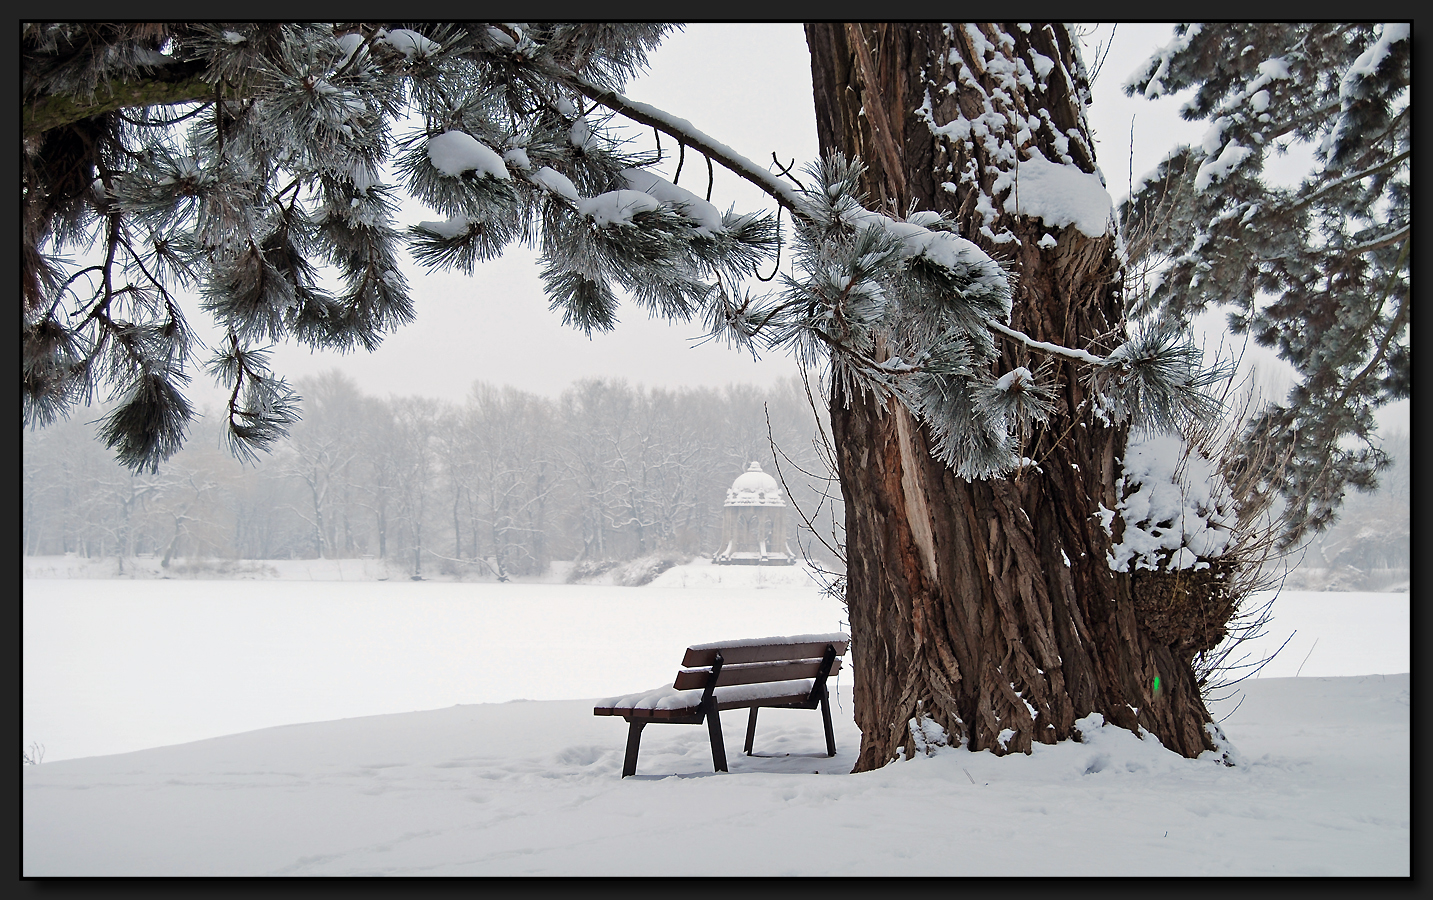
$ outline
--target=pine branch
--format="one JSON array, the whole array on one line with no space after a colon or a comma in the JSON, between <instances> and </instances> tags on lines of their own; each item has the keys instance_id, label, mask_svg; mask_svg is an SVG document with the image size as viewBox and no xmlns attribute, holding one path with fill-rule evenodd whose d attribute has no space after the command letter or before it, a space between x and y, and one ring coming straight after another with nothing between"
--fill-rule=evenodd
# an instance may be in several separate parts
<instances>
[{"instance_id":1,"label":"pine branch","mask_svg":"<svg viewBox=\"0 0 1433 900\"><path fill-rule=\"evenodd\" d=\"M1408 303L1400 298L1400 302L1398 312L1380 340L1377 350L1369 362L1345 387L1335 402L1334 409L1339 410L1343 409L1350 396L1382 362L1386 356L1392 340L1402 328L1408 312ZM1391 270L1382 295L1375 307L1375 318L1392 292L1399 271L1407 259L1410 247L1406 238L1397 262ZM1373 325L1372 318L1363 330Z\"/></svg>"},{"instance_id":2,"label":"pine branch","mask_svg":"<svg viewBox=\"0 0 1433 900\"><path fill-rule=\"evenodd\" d=\"M1359 254L1389 246L1401 240L1407 240L1410 234L1411 226L1406 225L1397 231L1351 247L1347 248L1347 252L1353 254ZM1407 254L1405 254L1400 256L1400 261L1395 270L1400 269Z\"/></svg>"},{"instance_id":3,"label":"pine branch","mask_svg":"<svg viewBox=\"0 0 1433 900\"><path fill-rule=\"evenodd\" d=\"M1289 119L1271 126L1258 132L1262 138L1261 146L1270 146L1281 137L1305 125L1340 109L1340 102L1334 102L1301 113Z\"/></svg>"},{"instance_id":4,"label":"pine branch","mask_svg":"<svg viewBox=\"0 0 1433 900\"><path fill-rule=\"evenodd\" d=\"M107 113L129 108L174 105L215 100L216 85L204 77L204 64L195 62L178 63L159 69L149 78L111 82L107 84L108 96L86 99L74 94L50 94L25 99L22 105L22 133L25 138L35 138L48 131ZM221 84L217 89L224 100L242 99L240 92L226 84Z\"/></svg>"},{"instance_id":5,"label":"pine branch","mask_svg":"<svg viewBox=\"0 0 1433 900\"><path fill-rule=\"evenodd\" d=\"M605 89L571 73L554 70L549 75L570 85L590 99L637 122L650 126L692 147L720 163L730 171L759 188L793 215L806 219L804 202L799 194L765 169L742 156L731 148L696 128L689 121L671 116L658 109L631 99L613 90Z\"/></svg>"},{"instance_id":6,"label":"pine branch","mask_svg":"<svg viewBox=\"0 0 1433 900\"><path fill-rule=\"evenodd\" d=\"M1411 156L1411 150L1402 153L1378 165L1344 177L1321 187L1285 208L1289 212L1299 209L1317 201L1336 189L1355 182L1376 173L1396 166Z\"/></svg>"},{"instance_id":7,"label":"pine branch","mask_svg":"<svg viewBox=\"0 0 1433 900\"><path fill-rule=\"evenodd\" d=\"M1021 332L991 319L987 324L993 330L1020 341L1031 348L1059 355L1082 362L1097 366L1105 366L1111 361L1105 357L1101 357L1084 350L1069 348L1047 342L1034 339Z\"/></svg>"}]
</instances>

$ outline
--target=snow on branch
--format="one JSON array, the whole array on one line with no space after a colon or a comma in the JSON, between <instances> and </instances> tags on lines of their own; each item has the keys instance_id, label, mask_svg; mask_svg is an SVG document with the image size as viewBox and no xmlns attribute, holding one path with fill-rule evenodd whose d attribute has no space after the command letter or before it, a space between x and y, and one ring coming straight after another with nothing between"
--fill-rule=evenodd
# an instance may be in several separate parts
<instances>
[{"instance_id":1,"label":"snow on branch","mask_svg":"<svg viewBox=\"0 0 1433 900\"><path fill-rule=\"evenodd\" d=\"M1108 397L1107 409L1121 419L1154 407L1139 418L1169 424L1194 411L1207 411L1203 377L1182 370L1194 361L1182 348L1141 346L1141 352L1111 358L1034 339L1008 326L1012 302L1006 274L990 257L931 212L900 221L865 208L855 194L854 170L838 176L824 164L811 169L819 188L809 191L795 191L766 170L679 118L609 90L574 81L588 98L697 149L770 195L808 229L839 226L885 237L882 246L868 243L844 265L833 265L833 257L809 247L803 255L811 281L789 284L784 298L773 305L744 303L741 309L710 321L730 339L736 331L748 344L752 333L767 329L770 345L791 345L806 364L812 362L816 345L829 351L837 380L848 389L896 396L936 430L938 455L975 477L999 473L1011 457L1007 439L974 439L960 433L993 427L1004 418L993 409L950 403L948 387L921 386L927 379L968 378L971 348L989 343L958 323L961 318L1017 340L1031 348L1081 362L1118 375L1095 379ZM1031 175L1063 189L1053 201L1038 190L1019 204L1024 212L1074 225L1087 234L1105 235L1109 228L1111 203L1097 177L1078 172L1073 166L1047 163L1031 161ZM877 276L899 260L901 269L919 278L920 264L946 282L944 294L962 298L948 309L956 317L943 324L910 306L893 305ZM806 316L793 321L790 312L799 307ZM1003 396L986 390L980 398ZM913 335L896 337L899 328Z\"/></svg>"},{"instance_id":2,"label":"snow on branch","mask_svg":"<svg viewBox=\"0 0 1433 900\"><path fill-rule=\"evenodd\" d=\"M796 186L680 118L621 94L620 86L665 29L646 25L437 25L418 31L366 25L224 23L179 31L168 70L197 67L239 85L258 103L215 106L216 125L201 116L183 142L146 130L109 133L101 147L120 167L103 186L114 198L104 290L80 310L90 317L67 325L50 313L26 313L27 422L51 416L94 380L91 361L108 352L130 398L109 433L128 461L153 463L177 449L190 414L178 387L188 353L179 326L154 319L149 285L109 287L112 274L205 271L203 308L232 334L231 347L209 369L231 389L229 432L239 450L267 447L286 431L293 405L286 384L268 373L255 342L291 339L316 347L376 347L384 334L413 317L413 303L398 263L397 205L380 174L389 162L411 196L436 214L406 230L408 251L425 267L469 271L518 242L539 247L545 292L566 322L590 333L615 325L620 292L655 315L684 320L698 314L738 346L782 346L806 365L830 363L836 388L896 399L932 428L936 456L972 478L1000 474L1019 460L1012 434L1049 412L1048 386L1025 369L996 384L997 335L1118 374L1107 383L1176 404L1192 381L1163 349L1113 360L1034 339L1012 328L1010 274L939 212L914 210L903 219L866 209L860 162L834 156L814 164L815 188ZM778 248L781 234L772 215L728 212L646 169L653 160L626 154L581 99L668 135L755 186L792 214L795 263L772 296L752 298L741 287ZM992 175L1016 212L1103 236L1108 226L1109 194L1074 162L1089 156L1078 135L1028 114L994 148L1014 165L1018 134L1051 131L1044 155L1024 163L1025 188ZM31 240L22 274L28 310L56 310L68 284ZM41 201L70 190L42 166L27 167L26 214L37 235L65 217ZM1004 72L1010 92L1054 77L1077 83L1062 61L1035 54ZM394 143L389 128L405 108L422 113L422 130ZM1000 68L978 31L966 31L985 68ZM322 291L319 266L337 268L343 294ZM138 37L127 44L135 72L151 67ZM994 91L986 125L1013 111ZM62 78L39 92L68 97L74 87ZM995 185L987 184L980 213L994 215ZM109 330L90 342L80 331L102 325ZM154 238L142 244L120 239L132 231ZM935 131L974 128L963 119Z\"/></svg>"},{"instance_id":3,"label":"snow on branch","mask_svg":"<svg viewBox=\"0 0 1433 900\"><path fill-rule=\"evenodd\" d=\"M676 117L654 107L631 99L613 90L603 88L571 73L563 72L558 76L593 101L640 123L654 128L692 147L763 190L794 215L803 213L803 202L798 192L781 181L764 167L758 165L726 145L696 128L687 120Z\"/></svg>"},{"instance_id":4,"label":"snow on branch","mask_svg":"<svg viewBox=\"0 0 1433 900\"><path fill-rule=\"evenodd\" d=\"M767 170L696 128L690 121L569 75L567 80L590 99L629 118L655 128L711 157L739 176L757 186L796 216L809 219L812 211L802 193L785 184ZM986 274L1000 269L974 244L954 234L927 229L914 222L904 222L858 207L847 212L849 221L880 227L901 240L909 255L921 255L945 267L960 265L984 270ZM1041 207L1037 214L1068 220L1085 232L1106 233L1110 216L1108 193L1099 185L1096 204L1084 196L1093 191L1082 183L1069 185L1057 180L1072 199L1057 209ZM1103 365L1107 360L1083 350L1073 349L1033 339L991 317L989 327L1032 347L1095 365ZM1008 321L1010 309L1007 299L1004 320ZM1089 213L1098 205L1098 214ZM1085 176L1097 182L1097 176ZM1032 198L1024 203L1038 203Z\"/></svg>"},{"instance_id":5,"label":"snow on branch","mask_svg":"<svg viewBox=\"0 0 1433 900\"><path fill-rule=\"evenodd\" d=\"M1015 339L1032 348L1098 366L1102 366L1108 364L1108 359L1088 352L1084 350L1064 347L1060 345L1034 339L1017 330L995 321L989 321L989 327L993 330Z\"/></svg>"}]
</instances>

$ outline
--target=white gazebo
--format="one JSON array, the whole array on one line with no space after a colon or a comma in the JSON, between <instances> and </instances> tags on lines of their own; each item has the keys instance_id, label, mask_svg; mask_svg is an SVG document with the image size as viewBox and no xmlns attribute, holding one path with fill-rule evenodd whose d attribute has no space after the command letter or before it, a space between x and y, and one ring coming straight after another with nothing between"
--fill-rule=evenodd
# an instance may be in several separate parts
<instances>
[{"instance_id":1,"label":"white gazebo","mask_svg":"<svg viewBox=\"0 0 1433 900\"><path fill-rule=\"evenodd\" d=\"M789 565L797 562L787 543L786 526L786 501L776 480L764 472L759 462L752 462L746 471L736 478L727 494L724 506L721 548L712 561L719 564L758 565Z\"/></svg>"}]
</instances>

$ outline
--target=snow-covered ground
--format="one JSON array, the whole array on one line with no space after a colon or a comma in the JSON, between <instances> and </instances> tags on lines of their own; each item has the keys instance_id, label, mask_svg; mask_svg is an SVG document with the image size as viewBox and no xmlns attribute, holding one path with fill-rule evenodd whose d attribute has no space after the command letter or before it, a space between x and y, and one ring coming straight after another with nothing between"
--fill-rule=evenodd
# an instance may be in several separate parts
<instances>
[{"instance_id":1,"label":"snow-covered ground","mask_svg":"<svg viewBox=\"0 0 1433 900\"><path fill-rule=\"evenodd\" d=\"M668 684L688 644L739 637L846 630L842 610L801 571L691 565L669 570L647 586L376 581L357 574L264 574L264 581L79 578L66 561L25 561L23 740L46 745L44 763L23 768L23 875L358 874L1062 875L1410 874L1410 763L1409 594L1284 594L1265 643L1296 635L1275 663L1213 707L1243 764L1186 760L1121 730L1088 723L1086 739L1003 759L956 750L849 776L860 739L852 718L849 671L835 685L837 757L825 758L818 712L763 711L753 758L740 755L745 716L724 718L731 773L714 775L704 726L654 726L645 733L637 777L620 779L626 723L591 714L594 699Z\"/></svg>"}]
</instances>

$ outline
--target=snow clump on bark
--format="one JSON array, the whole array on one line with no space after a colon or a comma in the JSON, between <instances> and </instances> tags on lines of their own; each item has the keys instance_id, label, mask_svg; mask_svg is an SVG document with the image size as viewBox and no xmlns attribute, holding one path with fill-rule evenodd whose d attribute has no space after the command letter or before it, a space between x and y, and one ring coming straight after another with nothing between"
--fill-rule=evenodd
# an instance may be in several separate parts
<instances>
[{"instance_id":1,"label":"snow clump on bark","mask_svg":"<svg viewBox=\"0 0 1433 900\"><path fill-rule=\"evenodd\" d=\"M1113 545L1109 564L1114 571L1150 570L1203 569L1230 549L1235 503L1214 462L1196 450L1190 450L1178 436L1161 435L1130 442L1119 487L1122 498L1115 511L1103 510L1105 526L1108 530L1117 512L1125 524L1121 540Z\"/></svg>"}]
</instances>

